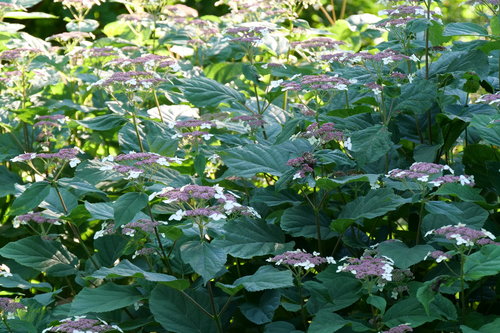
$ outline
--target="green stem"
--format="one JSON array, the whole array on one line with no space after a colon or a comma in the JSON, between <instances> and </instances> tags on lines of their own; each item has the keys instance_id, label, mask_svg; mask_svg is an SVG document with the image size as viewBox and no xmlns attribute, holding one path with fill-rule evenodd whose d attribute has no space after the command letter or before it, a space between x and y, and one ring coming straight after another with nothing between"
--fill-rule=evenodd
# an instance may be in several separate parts
<instances>
[{"instance_id":1,"label":"green stem","mask_svg":"<svg viewBox=\"0 0 500 333\"><path fill-rule=\"evenodd\" d=\"M465 258L465 254L461 252L460 272L460 287L461 289L459 294L461 306L462 316L466 315L465 314L466 309L465 290L464 270Z\"/></svg>"},{"instance_id":2,"label":"green stem","mask_svg":"<svg viewBox=\"0 0 500 333\"><path fill-rule=\"evenodd\" d=\"M10 327L7 322L5 318L6 317L2 315L2 321L4 324L8 332L13 333L12 329Z\"/></svg>"},{"instance_id":3,"label":"green stem","mask_svg":"<svg viewBox=\"0 0 500 333\"><path fill-rule=\"evenodd\" d=\"M140 137L137 121L135 113L132 113L133 124L134 126L135 131L138 141L138 142L141 152L145 152L142 141Z\"/></svg>"},{"instance_id":4,"label":"green stem","mask_svg":"<svg viewBox=\"0 0 500 333\"><path fill-rule=\"evenodd\" d=\"M418 222L416 234L415 244L418 245L419 243L420 236L421 230L420 232L423 218L423 214L425 203L425 201L422 201L421 204L419 212Z\"/></svg>"},{"instance_id":5,"label":"green stem","mask_svg":"<svg viewBox=\"0 0 500 333\"><path fill-rule=\"evenodd\" d=\"M425 32L425 79L428 80L429 76L429 29L428 26ZM427 20L430 20L430 8L432 0L425 0L425 5L427 10L426 14L427 18Z\"/></svg>"},{"instance_id":6,"label":"green stem","mask_svg":"<svg viewBox=\"0 0 500 333\"><path fill-rule=\"evenodd\" d=\"M210 298L210 304L212 311L213 315L212 316L215 322L217 327L217 331L220 333L223 333L222 325L220 320L219 313L217 310L214 299L214 297L211 285L211 281L210 280L207 284L207 286Z\"/></svg>"}]
</instances>

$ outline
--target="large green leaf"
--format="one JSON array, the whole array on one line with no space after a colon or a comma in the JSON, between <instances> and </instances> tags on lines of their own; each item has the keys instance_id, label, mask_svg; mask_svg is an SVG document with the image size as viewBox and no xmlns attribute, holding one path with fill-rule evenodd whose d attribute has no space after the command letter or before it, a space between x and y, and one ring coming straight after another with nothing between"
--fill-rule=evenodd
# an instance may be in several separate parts
<instances>
[{"instance_id":1,"label":"large green leaf","mask_svg":"<svg viewBox=\"0 0 500 333\"><path fill-rule=\"evenodd\" d=\"M149 302L150 309L156 321L162 325L165 329L171 332L182 333L217 333L215 322L208 316L200 311L200 310L195 304L179 291L162 285L157 285L153 290ZM207 293L201 291L189 290L185 292L189 297L210 313L210 305Z\"/></svg>"},{"instance_id":2,"label":"large green leaf","mask_svg":"<svg viewBox=\"0 0 500 333\"><path fill-rule=\"evenodd\" d=\"M410 248L404 243L400 241L387 241L379 244L378 249L380 254L388 257L394 260L395 266L396 266L402 269L406 269L415 264L419 263L424 259L428 252L435 250L432 246L428 245L418 245Z\"/></svg>"},{"instance_id":3,"label":"large green leaf","mask_svg":"<svg viewBox=\"0 0 500 333\"><path fill-rule=\"evenodd\" d=\"M135 286L127 285L117 285L112 283L108 283L97 288L85 288L76 295L71 305L71 315L82 315L88 313L99 313L112 311L129 306L143 299L144 297Z\"/></svg>"},{"instance_id":4,"label":"large green leaf","mask_svg":"<svg viewBox=\"0 0 500 333\"><path fill-rule=\"evenodd\" d=\"M315 216L313 210L308 206L297 206L286 209L281 217L280 225L285 232L295 237L300 237L317 238L317 227L315 221ZM321 239L324 240L335 237L338 234L329 229L330 221L327 216L320 212L319 215L320 231Z\"/></svg>"},{"instance_id":5,"label":"large green leaf","mask_svg":"<svg viewBox=\"0 0 500 333\"><path fill-rule=\"evenodd\" d=\"M92 219L95 220L109 220L114 219L113 208L113 204L109 202L103 202L93 203L85 202L85 206L86 210L90 213Z\"/></svg>"},{"instance_id":6,"label":"large green leaf","mask_svg":"<svg viewBox=\"0 0 500 333\"><path fill-rule=\"evenodd\" d=\"M170 138L175 134L175 131L169 128L166 124L162 123L150 122L146 122L145 130L146 134L146 140L148 144L150 152L157 153L161 155L168 156L174 155L177 149L178 145L178 140Z\"/></svg>"},{"instance_id":7,"label":"large green leaf","mask_svg":"<svg viewBox=\"0 0 500 333\"><path fill-rule=\"evenodd\" d=\"M332 190L337 188L343 185L354 182L368 182L371 184L375 184L378 179L380 175L378 174L363 174L361 175L347 176L336 178L321 178L316 181L316 184L318 188L326 190Z\"/></svg>"},{"instance_id":8,"label":"large green leaf","mask_svg":"<svg viewBox=\"0 0 500 333\"><path fill-rule=\"evenodd\" d=\"M100 264L102 266L113 266L117 259L119 259L125 250L127 245L129 241L129 237L119 234L114 234L110 235L105 235L94 240L94 247L97 252L94 256Z\"/></svg>"},{"instance_id":9,"label":"large green leaf","mask_svg":"<svg viewBox=\"0 0 500 333\"><path fill-rule=\"evenodd\" d=\"M248 259L258 256L283 253L293 248L293 242L285 243L285 236L279 227L273 224L269 224L264 221L260 220L255 221L247 219L242 219L227 223L224 227L225 232L224 239L218 239L213 241L214 245L225 250L234 257Z\"/></svg>"},{"instance_id":10,"label":"large green leaf","mask_svg":"<svg viewBox=\"0 0 500 333\"><path fill-rule=\"evenodd\" d=\"M267 188L259 188L255 189L251 197L251 203L262 203L270 207L278 206L283 204L287 204L296 205L302 203L302 198L294 192L290 191L276 191L269 187Z\"/></svg>"},{"instance_id":11,"label":"large green leaf","mask_svg":"<svg viewBox=\"0 0 500 333\"><path fill-rule=\"evenodd\" d=\"M477 24L469 22L461 22L457 23L453 23L447 24L442 35L447 36L488 36L488 31L483 27Z\"/></svg>"},{"instance_id":12,"label":"large green leaf","mask_svg":"<svg viewBox=\"0 0 500 333\"><path fill-rule=\"evenodd\" d=\"M145 271L139 267L133 264L129 261L125 259L115 266L111 268L103 267L93 273L91 277L103 279L107 279L125 277L141 278L150 281L154 282L158 282L172 286L181 287L178 289L184 289L188 287L187 281L183 280L179 280L173 276L165 274Z\"/></svg>"},{"instance_id":13,"label":"large green leaf","mask_svg":"<svg viewBox=\"0 0 500 333\"><path fill-rule=\"evenodd\" d=\"M466 257L464 269L465 277L466 280L477 280L483 277L487 276L496 275L500 273L500 247L496 245L487 245L483 247L482 246L481 250Z\"/></svg>"},{"instance_id":14,"label":"large green leaf","mask_svg":"<svg viewBox=\"0 0 500 333\"><path fill-rule=\"evenodd\" d=\"M211 243L200 241L188 241L181 246L181 257L184 262L190 265L195 272L202 276L205 283L213 278L221 271L225 269L225 265L227 258L227 251L217 247Z\"/></svg>"},{"instance_id":15,"label":"large green leaf","mask_svg":"<svg viewBox=\"0 0 500 333\"><path fill-rule=\"evenodd\" d=\"M43 181L31 184L19 197L17 197L11 207L10 215L14 215L12 216L23 214L35 208L48 196L50 192L51 186L48 182Z\"/></svg>"},{"instance_id":16,"label":"large green leaf","mask_svg":"<svg viewBox=\"0 0 500 333\"><path fill-rule=\"evenodd\" d=\"M66 247L59 242L54 240L46 240L39 236L31 236L6 244L0 251L0 255L6 258L12 259L20 264L40 271L45 272L49 275L58 277L71 275L76 273L76 269L78 265L78 258L67 250Z\"/></svg>"},{"instance_id":17,"label":"large green leaf","mask_svg":"<svg viewBox=\"0 0 500 333\"><path fill-rule=\"evenodd\" d=\"M229 169L224 175L224 177L233 176L248 178L255 176L258 173L268 173L275 176L280 176L291 168L286 164L289 159L301 156L305 152L311 150L310 144L304 140L296 140L294 141L272 146L268 146L259 144L248 145L244 147L238 147L230 149L221 153L222 159Z\"/></svg>"},{"instance_id":18,"label":"large green leaf","mask_svg":"<svg viewBox=\"0 0 500 333\"><path fill-rule=\"evenodd\" d=\"M0 287L5 288L31 289L32 288L45 291L49 291L52 289L50 284L45 282L37 283L28 282L22 278L17 274L12 274L12 276L0 276Z\"/></svg>"},{"instance_id":19,"label":"large green leaf","mask_svg":"<svg viewBox=\"0 0 500 333\"><path fill-rule=\"evenodd\" d=\"M97 117L85 120L77 121L79 124L87 128L94 130L102 131L109 130L121 127L123 124L127 123L127 119L121 116L114 114L107 114L109 115L97 116Z\"/></svg>"},{"instance_id":20,"label":"large green leaf","mask_svg":"<svg viewBox=\"0 0 500 333\"><path fill-rule=\"evenodd\" d=\"M280 270L271 266L261 266L254 274L242 277L234 281L233 285L236 286L241 285L248 291L253 292L271 289L276 289L290 287L294 285L293 281L293 277L290 270Z\"/></svg>"},{"instance_id":21,"label":"large green leaf","mask_svg":"<svg viewBox=\"0 0 500 333\"><path fill-rule=\"evenodd\" d=\"M205 77L195 77L193 78L184 80L181 85L180 88L183 92L186 99L196 106L201 107L215 107L222 103L231 103L238 102L244 105L246 100L243 94L230 87L223 85L216 81Z\"/></svg>"},{"instance_id":22,"label":"large green leaf","mask_svg":"<svg viewBox=\"0 0 500 333\"><path fill-rule=\"evenodd\" d=\"M429 70L429 77L432 77L441 74L456 72L474 71L481 77L486 76L489 71L489 64L487 55L481 51L477 50L472 51L456 51L443 54L439 59L431 64Z\"/></svg>"},{"instance_id":23,"label":"large green leaf","mask_svg":"<svg viewBox=\"0 0 500 333\"><path fill-rule=\"evenodd\" d=\"M343 327L350 323L348 320L346 320L339 315L328 310L320 310L313 319L310 326L308 330L309 333L332 333L336 332Z\"/></svg>"},{"instance_id":24,"label":"large green leaf","mask_svg":"<svg viewBox=\"0 0 500 333\"><path fill-rule=\"evenodd\" d=\"M417 327L427 322L430 322L439 318L435 312L431 308L430 315L426 313L421 303L415 298L408 298L400 301L395 304L387 310L383 318L385 325L392 327L398 325L407 323L411 323L411 327Z\"/></svg>"},{"instance_id":25,"label":"large green leaf","mask_svg":"<svg viewBox=\"0 0 500 333\"><path fill-rule=\"evenodd\" d=\"M381 125L376 125L369 127L353 132L351 136L351 140L352 146L351 151L357 162L362 166L377 161L390 151L393 144L391 140L391 134L385 126Z\"/></svg>"},{"instance_id":26,"label":"large green leaf","mask_svg":"<svg viewBox=\"0 0 500 333\"><path fill-rule=\"evenodd\" d=\"M500 146L500 117L496 115L495 116L489 115L475 115L472 119L470 126L471 126L478 130L480 137L488 143L493 145Z\"/></svg>"},{"instance_id":27,"label":"large green leaf","mask_svg":"<svg viewBox=\"0 0 500 333\"><path fill-rule=\"evenodd\" d=\"M485 202L484 198L480 194L480 190L466 185L462 185L457 183L447 183L440 186L438 190L433 193L435 195L448 195L452 196L457 197L462 200L468 202Z\"/></svg>"},{"instance_id":28,"label":"large green leaf","mask_svg":"<svg viewBox=\"0 0 500 333\"><path fill-rule=\"evenodd\" d=\"M59 17L47 13L41 12L27 12L15 11L13 12L9 12L5 13L3 17L6 18L22 20L23 19L54 19Z\"/></svg>"},{"instance_id":29,"label":"large green leaf","mask_svg":"<svg viewBox=\"0 0 500 333\"><path fill-rule=\"evenodd\" d=\"M434 82L427 80L421 79L405 85L401 89L401 95L394 101L393 109L395 111L410 111L416 114L421 114L427 111L434 103L437 96L437 88Z\"/></svg>"},{"instance_id":30,"label":"large green leaf","mask_svg":"<svg viewBox=\"0 0 500 333\"><path fill-rule=\"evenodd\" d=\"M148 204L148 196L143 193L133 192L129 192L119 197L116 201L113 206L115 223L115 227L118 227L124 224L131 222L135 215Z\"/></svg>"},{"instance_id":31,"label":"large green leaf","mask_svg":"<svg viewBox=\"0 0 500 333\"><path fill-rule=\"evenodd\" d=\"M256 303L250 302L243 303L240 307L240 310L247 319L256 324L260 325L271 322L273 318L275 310L277 309L280 303L281 294L277 291L273 290L265 291Z\"/></svg>"},{"instance_id":32,"label":"large green leaf","mask_svg":"<svg viewBox=\"0 0 500 333\"><path fill-rule=\"evenodd\" d=\"M21 179L15 174L11 172L4 166L0 166L0 198L15 193L15 187L14 185L21 182Z\"/></svg>"},{"instance_id":33,"label":"large green leaf","mask_svg":"<svg viewBox=\"0 0 500 333\"><path fill-rule=\"evenodd\" d=\"M395 194L394 194L393 190L388 188L383 188L379 189L371 189L367 195L359 197L345 205L340 214L338 219L350 219L354 220L364 218L369 219L384 215L389 212L394 210L406 203L411 201Z\"/></svg>"}]
</instances>

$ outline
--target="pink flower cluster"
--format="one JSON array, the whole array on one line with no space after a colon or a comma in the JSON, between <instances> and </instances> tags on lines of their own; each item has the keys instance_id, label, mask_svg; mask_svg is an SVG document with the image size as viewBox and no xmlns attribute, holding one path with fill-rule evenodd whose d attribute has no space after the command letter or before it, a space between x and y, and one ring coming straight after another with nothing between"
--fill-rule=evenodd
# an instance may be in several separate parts
<instances>
[{"instance_id":1,"label":"pink flower cluster","mask_svg":"<svg viewBox=\"0 0 500 333\"><path fill-rule=\"evenodd\" d=\"M382 63L386 65L404 60L415 60L415 58L407 56L392 50L388 49L375 54L373 54L366 52L351 53L349 52L338 52L338 53L322 55L321 59L325 61L334 62L346 63L351 64L367 62L378 62Z\"/></svg>"},{"instance_id":2,"label":"pink flower cluster","mask_svg":"<svg viewBox=\"0 0 500 333\"><path fill-rule=\"evenodd\" d=\"M315 122L308 126L304 136L308 138L315 138L319 140L323 144L329 142L333 140L338 141L343 141L344 136L342 131L335 129L335 124L330 122L321 125Z\"/></svg>"},{"instance_id":3,"label":"pink flower cluster","mask_svg":"<svg viewBox=\"0 0 500 333\"><path fill-rule=\"evenodd\" d=\"M104 87L110 87L114 85L119 85L123 86L127 89L132 90L145 90L150 89L154 86L166 80L160 78L158 74L152 72L140 71L129 71L127 72L114 72L109 78L97 81L94 85Z\"/></svg>"},{"instance_id":4,"label":"pink flower cluster","mask_svg":"<svg viewBox=\"0 0 500 333\"><path fill-rule=\"evenodd\" d=\"M26 307L22 304L17 302L12 299L4 297L0 297L0 312L3 312L12 313L19 309L26 309Z\"/></svg>"},{"instance_id":5,"label":"pink flower cluster","mask_svg":"<svg viewBox=\"0 0 500 333\"><path fill-rule=\"evenodd\" d=\"M339 261L347 261L343 265L338 267L337 272L348 272L354 274L357 279L365 279L376 278L382 280L382 284L386 281L393 281L392 273L394 269L394 264L393 260L387 257L376 257L369 255L365 255L360 258L346 257L343 258Z\"/></svg>"},{"instance_id":6,"label":"pink flower cluster","mask_svg":"<svg viewBox=\"0 0 500 333\"><path fill-rule=\"evenodd\" d=\"M293 251L288 251L282 254L273 257L266 260L267 262L271 262L278 266L280 265L284 265L296 267L301 267L306 270L310 269L325 263L332 264L336 263L333 257L321 257L319 253L315 252L311 253L306 252L305 250L298 249Z\"/></svg>"},{"instance_id":7,"label":"pink flower cluster","mask_svg":"<svg viewBox=\"0 0 500 333\"><path fill-rule=\"evenodd\" d=\"M312 154L308 152L305 152L302 157L299 157L291 159L287 161L287 165L294 167L299 169L297 173L293 176L293 179L303 178L307 175L305 174L311 173L314 171L314 167L317 161L316 160Z\"/></svg>"},{"instance_id":8,"label":"pink flower cluster","mask_svg":"<svg viewBox=\"0 0 500 333\"><path fill-rule=\"evenodd\" d=\"M490 104L499 104L500 106L500 93L497 93L493 94L488 94L480 96L476 101L476 102L480 102Z\"/></svg>"},{"instance_id":9,"label":"pink flower cluster","mask_svg":"<svg viewBox=\"0 0 500 333\"><path fill-rule=\"evenodd\" d=\"M425 235L425 237L430 236L434 236L443 237L454 242L458 246L463 245L467 247L471 247L476 245L499 244L494 242L495 236L490 232L484 229L479 230L470 228L463 224L460 223L456 225L448 225L435 229L428 231Z\"/></svg>"},{"instance_id":10,"label":"pink flower cluster","mask_svg":"<svg viewBox=\"0 0 500 333\"><path fill-rule=\"evenodd\" d=\"M40 158L50 160L59 160L64 162L68 162L71 167L75 167L82 161L75 156L83 152L77 148L64 148L55 153L26 153L22 154L10 159L13 162L24 162L32 160L36 158Z\"/></svg>"},{"instance_id":11,"label":"pink flower cluster","mask_svg":"<svg viewBox=\"0 0 500 333\"><path fill-rule=\"evenodd\" d=\"M435 260L438 263L449 260L452 256L449 254L439 250L437 250L435 251L430 252L425 256L424 260L427 260L427 258L431 258Z\"/></svg>"},{"instance_id":12,"label":"pink flower cluster","mask_svg":"<svg viewBox=\"0 0 500 333\"><path fill-rule=\"evenodd\" d=\"M320 48L331 49L335 48L340 45L344 45L346 43L342 41L338 41L327 37L316 37L307 40L301 41L292 42L290 46L297 48L309 49Z\"/></svg>"},{"instance_id":13,"label":"pink flower cluster","mask_svg":"<svg viewBox=\"0 0 500 333\"><path fill-rule=\"evenodd\" d=\"M136 68L140 66L147 70L153 70L159 68L164 68L169 67L177 69L177 61L173 59L166 56L162 56L153 54L147 54L139 57L133 58L118 58L110 61L105 65L109 65L116 66L122 68L129 67Z\"/></svg>"},{"instance_id":14,"label":"pink flower cluster","mask_svg":"<svg viewBox=\"0 0 500 333\"><path fill-rule=\"evenodd\" d=\"M228 214L237 213L244 215L253 216L260 218L260 215L251 207L239 204L236 200L237 195L224 193L224 189L218 185L213 186L191 185L186 185L180 188L165 188L162 192L158 194L158 197L166 199L164 203L174 203L181 207L176 213L171 215L169 220L175 220L179 221L186 217L208 217L213 220L218 220L226 218ZM213 203L209 206L207 206L211 202Z\"/></svg>"},{"instance_id":15,"label":"pink flower cluster","mask_svg":"<svg viewBox=\"0 0 500 333\"><path fill-rule=\"evenodd\" d=\"M434 186L439 186L446 183L459 183L462 185L475 186L474 177L466 175L455 176L452 168L446 165L424 162L414 162L408 170L396 169L389 171L386 177L397 179L406 179L417 180L422 182L426 182ZM444 175L438 175L446 170L452 174Z\"/></svg>"},{"instance_id":16,"label":"pink flower cluster","mask_svg":"<svg viewBox=\"0 0 500 333\"><path fill-rule=\"evenodd\" d=\"M61 225L60 219L50 218L43 215L39 212L35 212L33 213L29 213L21 215L18 216L14 218L13 223L13 227L17 229L20 225L24 225L29 223L27 222L33 222L39 224L44 224Z\"/></svg>"},{"instance_id":17,"label":"pink flower cluster","mask_svg":"<svg viewBox=\"0 0 500 333\"><path fill-rule=\"evenodd\" d=\"M346 79L341 77L323 74L316 75L306 75L300 78L300 82L290 81L281 83L282 89L283 91L290 90L297 91L309 89L312 90L348 90L349 85L357 83L357 80L353 79Z\"/></svg>"},{"instance_id":18,"label":"pink flower cluster","mask_svg":"<svg viewBox=\"0 0 500 333\"><path fill-rule=\"evenodd\" d=\"M55 326L49 327L43 330L42 333L50 332L73 333L83 332L88 333L99 333L112 331L117 330L120 332L123 332L118 326L114 325L110 325L105 322L101 320L91 319L85 318L85 316L76 316L78 317L68 318L59 321L59 324Z\"/></svg>"},{"instance_id":19,"label":"pink flower cluster","mask_svg":"<svg viewBox=\"0 0 500 333\"><path fill-rule=\"evenodd\" d=\"M179 121L171 122L168 124L169 128L179 128L177 129L186 128L193 128L208 129L216 127L216 124L211 121L208 121L196 119L190 119L186 120L183 120Z\"/></svg>"},{"instance_id":20,"label":"pink flower cluster","mask_svg":"<svg viewBox=\"0 0 500 333\"><path fill-rule=\"evenodd\" d=\"M230 121L235 122L241 122L245 123L252 128L257 128L262 126L266 124L266 122L262 119L262 115L261 115L255 114L257 115L244 115L236 116L231 118Z\"/></svg>"},{"instance_id":21,"label":"pink flower cluster","mask_svg":"<svg viewBox=\"0 0 500 333\"><path fill-rule=\"evenodd\" d=\"M413 332L412 326L411 328L409 325L410 324L401 324L399 325L391 328L388 330L380 332L383 333L402 333Z\"/></svg>"},{"instance_id":22,"label":"pink flower cluster","mask_svg":"<svg viewBox=\"0 0 500 333\"><path fill-rule=\"evenodd\" d=\"M235 42L250 43L254 43L258 44L262 39L269 31L269 29L265 27L259 26L240 26L236 27L233 27L226 29L226 33L235 36L231 37L230 41Z\"/></svg>"}]
</instances>

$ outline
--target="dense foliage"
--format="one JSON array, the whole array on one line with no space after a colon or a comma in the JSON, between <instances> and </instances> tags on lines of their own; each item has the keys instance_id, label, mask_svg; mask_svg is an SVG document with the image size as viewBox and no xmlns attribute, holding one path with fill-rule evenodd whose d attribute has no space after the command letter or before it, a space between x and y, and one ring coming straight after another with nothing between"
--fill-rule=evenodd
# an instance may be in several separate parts
<instances>
[{"instance_id":1,"label":"dense foliage","mask_svg":"<svg viewBox=\"0 0 500 333\"><path fill-rule=\"evenodd\" d=\"M0 164L0 287L0 332L260 332L273 333L392 332L500 332L499 297L500 249L499 245L500 141L500 8L498 0L463 3L480 18L472 22L444 23L439 2L430 0L410 2L387 1L384 12L343 17L346 2L227 0L218 1L231 12L226 15L197 17L197 11L184 5L149 0L115 1L127 13L104 25L88 16L93 7L104 5L102 0L59 0L66 9L66 32L42 39L22 31L24 25L0 20ZM0 1L1 19L58 20L53 15L29 9L39 0ZM298 14L308 12L323 18L325 25L313 28Z\"/></svg>"}]
</instances>

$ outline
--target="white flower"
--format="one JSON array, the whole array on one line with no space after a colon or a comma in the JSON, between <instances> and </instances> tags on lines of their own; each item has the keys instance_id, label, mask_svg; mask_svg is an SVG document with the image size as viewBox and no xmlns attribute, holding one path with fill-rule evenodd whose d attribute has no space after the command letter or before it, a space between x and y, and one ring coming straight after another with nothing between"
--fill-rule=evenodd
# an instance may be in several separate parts
<instances>
[{"instance_id":1,"label":"white flower","mask_svg":"<svg viewBox=\"0 0 500 333\"><path fill-rule=\"evenodd\" d=\"M136 179L144 172L142 171L133 171L133 170L128 172L128 176L125 178L123 179Z\"/></svg>"},{"instance_id":2,"label":"white flower","mask_svg":"<svg viewBox=\"0 0 500 333\"><path fill-rule=\"evenodd\" d=\"M344 147L348 150L352 150L352 146L351 139L350 137L348 138L344 141Z\"/></svg>"},{"instance_id":3,"label":"white flower","mask_svg":"<svg viewBox=\"0 0 500 333\"><path fill-rule=\"evenodd\" d=\"M217 221L223 219L227 218L225 217L227 216L221 213L216 213L218 212L214 213L209 216L212 220Z\"/></svg>"},{"instance_id":4,"label":"white flower","mask_svg":"<svg viewBox=\"0 0 500 333\"><path fill-rule=\"evenodd\" d=\"M471 184L474 179L473 176L469 176L471 177L469 178L463 175L460 175L459 180L460 180L460 184L463 185L467 185Z\"/></svg>"},{"instance_id":5,"label":"white flower","mask_svg":"<svg viewBox=\"0 0 500 333\"><path fill-rule=\"evenodd\" d=\"M293 179L293 180L302 178L301 172L296 172L298 173L295 173L292 179Z\"/></svg>"},{"instance_id":6,"label":"white flower","mask_svg":"<svg viewBox=\"0 0 500 333\"><path fill-rule=\"evenodd\" d=\"M413 53L411 57L410 55L410 60L415 61L413 62L418 62L419 61L418 57L414 54Z\"/></svg>"},{"instance_id":7,"label":"white flower","mask_svg":"<svg viewBox=\"0 0 500 333\"><path fill-rule=\"evenodd\" d=\"M454 174L454 170L448 165L444 165L443 168L443 170L447 170L452 174Z\"/></svg>"},{"instance_id":8,"label":"white flower","mask_svg":"<svg viewBox=\"0 0 500 333\"><path fill-rule=\"evenodd\" d=\"M156 162L157 163L160 165L164 166L168 166L171 164L163 157L159 158Z\"/></svg>"},{"instance_id":9,"label":"white flower","mask_svg":"<svg viewBox=\"0 0 500 333\"><path fill-rule=\"evenodd\" d=\"M212 127L211 123L203 123L200 125L200 129L210 129Z\"/></svg>"},{"instance_id":10,"label":"white flower","mask_svg":"<svg viewBox=\"0 0 500 333\"><path fill-rule=\"evenodd\" d=\"M336 262L333 257L329 256L325 258L328 264L336 264Z\"/></svg>"},{"instance_id":11,"label":"white flower","mask_svg":"<svg viewBox=\"0 0 500 333\"><path fill-rule=\"evenodd\" d=\"M1 264L0 267L0 276L7 277L12 276L11 272L10 274L10 269L7 265L3 264Z\"/></svg>"},{"instance_id":12,"label":"white flower","mask_svg":"<svg viewBox=\"0 0 500 333\"><path fill-rule=\"evenodd\" d=\"M81 160L78 158L74 158L70 160L69 163L70 167L72 168L76 167L80 162L81 164Z\"/></svg>"},{"instance_id":13,"label":"white flower","mask_svg":"<svg viewBox=\"0 0 500 333\"><path fill-rule=\"evenodd\" d=\"M169 217L169 220L175 220L180 221L185 215L185 211L184 211L181 209L180 208L177 212Z\"/></svg>"},{"instance_id":14,"label":"white flower","mask_svg":"<svg viewBox=\"0 0 500 333\"><path fill-rule=\"evenodd\" d=\"M178 133L177 133L173 135L172 134L171 139L183 138L182 137L182 135Z\"/></svg>"},{"instance_id":15,"label":"white flower","mask_svg":"<svg viewBox=\"0 0 500 333\"><path fill-rule=\"evenodd\" d=\"M101 159L103 160L100 161L105 162L113 162L114 160L114 156L110 155L108 156L107 156Z\"/></svg>"},{"instance_id":16,"label":"white flower","mask_svg":"<svg viewBox=\"0 0 500 333\"><path fill-rule=\"evenodd\" d=\"M99 169L99 170L104 171L113 170L113 165L109 164L108 164L101 166Z\"/></svg>"},{"instance_id":17,"label":"white flower","mask_svg":"<svg viewBox=\"0 0 500 333\"><path fill-rule=\"evenodd\" d=\"M278 80L275 80L271 81L269 85L270 89L272 89L280 86L283 81L282 79Z\"/></svg>"},{"instance_id":18,"label":"white flower","mask_svg":"<svg viewBox=\"0 0 500 333\"><path fill-rule=\"evenodd\" d=\"M203 134L202 136L204 140L208 140L214 135L212 134L206 133L208 134Z\"/></svg>"},{"instance_id":19,"label":"white flower","mask_svg":"<svg viewBox=\"0 0 500 333\"><path fill-rule=\"evenodd\" d=\"M393 266L387 263L388 264L383 264L385 265L381 268L385 271L384 272L381 277L388 281L392 281L392 276Z\"/></svg>"},{"instance_id":20,"label":"white flower","mask_svg":"<svg viewBox=\"0 0 500 333\"><path fill-rule=\"evenodd\" d=\"M428 175L424 175L416 179L419 181L426 182L427 182L429 178L429 177Z\"/></svg>"}]
</instances>

